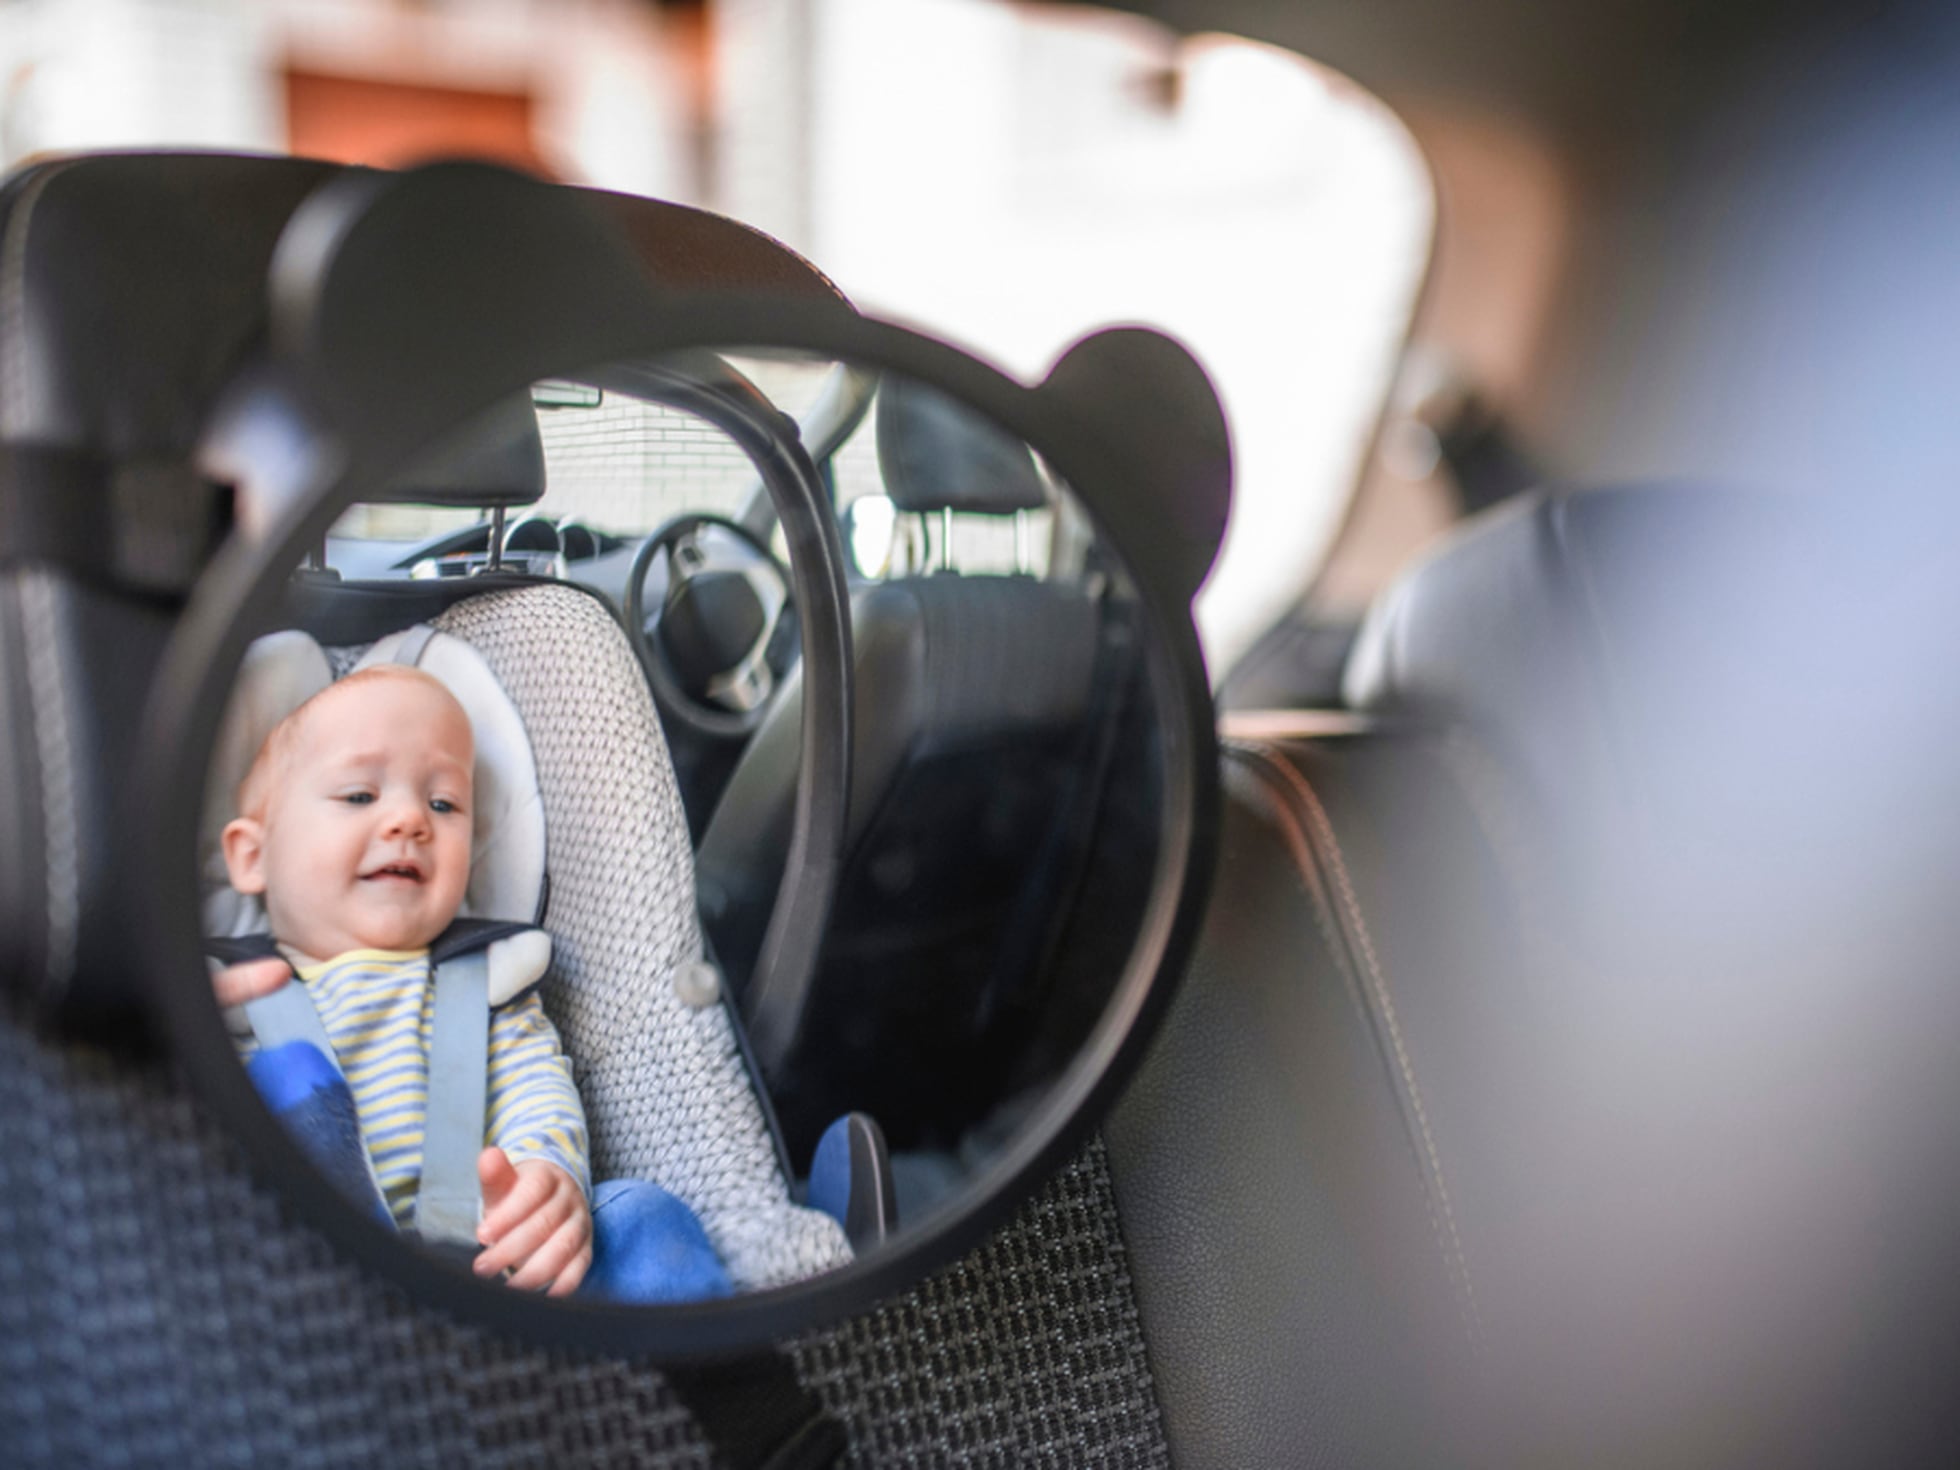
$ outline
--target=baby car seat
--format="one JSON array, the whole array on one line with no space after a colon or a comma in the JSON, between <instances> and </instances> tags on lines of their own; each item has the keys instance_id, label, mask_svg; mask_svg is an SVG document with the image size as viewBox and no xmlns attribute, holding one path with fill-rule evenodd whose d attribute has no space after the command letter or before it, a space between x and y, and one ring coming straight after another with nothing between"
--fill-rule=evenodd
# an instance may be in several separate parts
<instances>
[{"instance_id":1,"label":"baby car seat","mask_svg":"<svg viewBox=\"0 0 1960 1470\"><path fill-rule=\"evenodd\" d=\"M569 586L529 585L461 598L432 621L433 634L412 661L452 689L478 733L478 803L465 916L543 923L554 943L544 998L574 1065L591 1132L594 1179L640 1178L659 1184L695 1209L737 1287L762 1287L799 1279L851 1258L839 1221L793 1203L780 1149L748 1070L732 1016L704 969L686 824L663 738L638 668L614 621L598 600ZM399 657L406 634L325 649L308 634L292 629L259 640L240 674L207 788L203 853L207 930L236 935L265 927L259 905L230 891L216 843L238 781L272 724L342 673ZM350 585L320 590L337 618L378 590Z\"/></svg>"}]
</instances>

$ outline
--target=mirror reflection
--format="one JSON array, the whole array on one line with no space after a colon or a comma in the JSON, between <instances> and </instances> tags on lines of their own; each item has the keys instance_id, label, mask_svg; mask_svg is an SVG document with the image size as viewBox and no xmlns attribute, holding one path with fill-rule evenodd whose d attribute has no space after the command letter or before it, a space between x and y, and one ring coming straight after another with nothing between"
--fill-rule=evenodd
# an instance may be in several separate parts
<instances>
[{"instance_id":1,"label":"mirror reflection","mask_svg":"<svg viewBox=\"0 0 1960 1470\"><path fill-rule=\"evenodd\" d=\"M514 1288L658 1305L766 1288L842 1267L962 1202L977 1173L1034 1118L1114 994L1146 909L1160 837L1163 749L1139 616L1124 572L1081 504L1029 445L928 385L803 354L744 350L598 370L504 404L345 515L292 579L282 627L255 642L239 675L207 783L201 858L214 991L257 1090L323 1171L380 1220ZM785 1011L765 941L781 894L807 876L788 863L805 747L799 575L763 450L715 420L716 395L764 405L844 543L852 635L851 789L827 921Z\"/></svg>"}]
</instances>

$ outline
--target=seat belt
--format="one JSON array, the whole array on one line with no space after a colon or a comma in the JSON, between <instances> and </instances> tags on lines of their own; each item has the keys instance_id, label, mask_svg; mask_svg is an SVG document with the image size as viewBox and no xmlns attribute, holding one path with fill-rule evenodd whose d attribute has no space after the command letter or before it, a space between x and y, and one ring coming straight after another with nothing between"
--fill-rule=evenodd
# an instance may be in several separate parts
<instances>
[{"instance_id":1,"label":"seat belt","mask_svg":"<svg viewBox=\"0 0 1960 1470\"><path fill-rule=\"evenodd\" d=\"M1070 770L1076 774L1073 790L1064 796L1032 861L1006 929L977 1012L976 1027L984 1029L1009 1010L1024 1005L1035 983L1044 976L1061 934L1071 916L1086 875L1096 817L1102 805L1138 653L1137 622L1130 607L1114 598L1106 587L1097 604L1097 640L1087 701L1088 717L1072 751Z\"/></svg>"},{"instance_id":2,"label":"seat belt","mask_svg":"<svg viewBox=\"0 0 1960 1470\"><path fill-rule=\"evenodd\" d=\"M479 950L438 960L431 952L433 998L429 1046L421 1179L414 1210L415 1231L426 1244L475 1252L482 1200L477 1160L485 1143L489 1015L487 948ZM398 666L418 667L437 630L420 622L404 632L390 660Z\"/></svg>"},{"instance_id":3,"label":"seat belt","mask_svg":"<svg viewBox=\"0 0 1960 1470\"><path fill-rule=\"evenodd\" d=\"M427 1244L476 1252L481 1195L477 1161L483 1147L487 1109L489 998L488 948L497 940L531 927L516 923L458 920L430 951L432 997L422 1173L413 1215L415 1233ZM306 987L296 981L245 1004L245 1011L259 1045L266 1050L290 1041L308 1041L340 1072L340 1062ZM229 963L278 955L267 940L207 940L207 949ZM376 1199L384 1197L364 1148Z\"/></svg>"},{"instance_id":4,"label":"seat belt","mask_svg":"<svg viewBox=\"0 0 1960 1470\"><path fill-rule=\"evenodd\" d=\"M421 1179L413 1216L417 1233L426 1244L464 1248L475 1255L481 1200L478 1159L485 1144L489 1016L487 947L435 962L432 955L434 993L432 1007Z\"/></svg>"}]
</instances>

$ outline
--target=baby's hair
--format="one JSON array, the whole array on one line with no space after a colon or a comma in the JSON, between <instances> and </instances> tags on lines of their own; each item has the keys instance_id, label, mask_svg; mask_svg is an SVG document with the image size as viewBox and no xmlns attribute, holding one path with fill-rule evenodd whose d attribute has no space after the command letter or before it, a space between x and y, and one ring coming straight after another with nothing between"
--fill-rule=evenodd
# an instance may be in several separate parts
<instances>
[{"instance_id":1,"label":"baby's hair","mask_svg":"<svg viewBox=\"0 0 1960 1470\"><path fill-rule=\"evenodd\" d=\"M263 821L274 776L290 756L307 716L321 701L352 688L387 680L415 680L441 693L468 720L468 715L445 683L419 668L400 664L377 664L358 670L338 680L301 703L270 730L236 792L238 815Z\"/></svg>"}]
</instances>

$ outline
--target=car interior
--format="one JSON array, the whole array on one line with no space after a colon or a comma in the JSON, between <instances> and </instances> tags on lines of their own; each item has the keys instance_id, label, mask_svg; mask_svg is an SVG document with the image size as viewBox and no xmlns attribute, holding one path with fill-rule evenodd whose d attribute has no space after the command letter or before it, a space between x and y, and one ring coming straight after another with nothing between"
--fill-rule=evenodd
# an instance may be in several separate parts
<instances>
[{"instance_id":1,"label":"car interior","mask_svg":"<svg viewBox=\"0 0 1960 1470\"><path fill-rule=\"evenodd\" d=\"M1934 4L1376 7L1156 0L1127 8L1187 32L1224 28L1320 57L1395 105L1435 170L1439 231L1414 338L1458 350L1465 380L1390 408L1380 433L1426 436L1451 504L1411 509L1393 474L1364 466L1342 533L1306 596L1229 668L1200 668L1190 603L1225 534L1227 462L1218 400L1183 350L1147 333L1090 339L1032 388L856 311L814 265L741 223L680 206L441 168L409 176L227 154L104 154L30 164L0 189L0 1458L15 1464L1286 1465L1951 1463L1960 1234L1954 684L1939 673L1960 623L1953 496L1960 29ZM554 942L545 1002L581 1077L597 1169L658 1180L692 1204L737 1279L735 1301L646 1309L521 1301L365 1224L258 1103L188 954L199 942L191 842L226 706L249 702L252 637L305 632L331 680L387 638L424 625L475 651L528 734L543 817L534 913ZM1507 253L1524 248L1503 173L1525 144L1558 160L1560 268L1512 359L1478 356ZM619 510L608 485L664 485Z\"/></svg>"}]
</instances>

